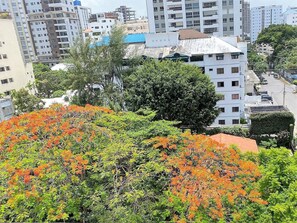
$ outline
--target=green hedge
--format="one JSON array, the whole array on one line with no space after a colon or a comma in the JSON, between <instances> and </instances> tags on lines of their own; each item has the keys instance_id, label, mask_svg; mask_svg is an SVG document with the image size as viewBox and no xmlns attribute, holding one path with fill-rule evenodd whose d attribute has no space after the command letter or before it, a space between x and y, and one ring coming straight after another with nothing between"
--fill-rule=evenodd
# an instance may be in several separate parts
<instances>
[{"instance_id":1,"label":"green hedge","mask_svg":"<svg viewBox=\"0 0 297 223\"><path fill-rule=\"evenodd\" d=\"M253 135L274 134L276 134L283 131L290 131L290 124L294 124L295 120L294 115L290 112L277 112L273 113L265 113L255 114L251 115L251 123L250 134Z\"/></svg>"}]
</instances>

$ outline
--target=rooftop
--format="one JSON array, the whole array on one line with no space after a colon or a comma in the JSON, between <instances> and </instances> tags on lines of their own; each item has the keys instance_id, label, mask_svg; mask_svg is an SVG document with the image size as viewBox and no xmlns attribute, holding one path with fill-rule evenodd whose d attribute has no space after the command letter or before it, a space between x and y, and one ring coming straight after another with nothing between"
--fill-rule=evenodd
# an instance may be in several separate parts
<instances>
[{"instance_id":1,"label":"rooftop","mask_svg":"<svg viewBox=\"0 0 297 223\"><path fill-rule=\"evenodd\" d=\"M288 111L288 109L286 107L282 106L275 105L272 105L268 106L257 106L248 108L250 109L250 114L265 113L275 112L279 112Z\"/></svg>"},{"instance_id":2,"label":"rooftop","mask_svg":"<svg viewBox=\"0 0 297 223\"><path fill-rule=\"evenodd\" d=\"M198 30L190 29L183 29L179 31L179 38L180 40L193 39L210 38L210 36L207 36L209 35L196 31Z\"/></svg>"},{"instance_id":3,"label":"rooftop","mask_svg":"<svg viewBox=\"0 0 297 223\"><path fill-rule=\"evenodd\" d=\"M234 145L243 153L250 152L257 153L259 152L257 144L255 140L242 137L235 136L221 133L211 136L210 138L229 147Z\"/></svg>"}]
</instances>

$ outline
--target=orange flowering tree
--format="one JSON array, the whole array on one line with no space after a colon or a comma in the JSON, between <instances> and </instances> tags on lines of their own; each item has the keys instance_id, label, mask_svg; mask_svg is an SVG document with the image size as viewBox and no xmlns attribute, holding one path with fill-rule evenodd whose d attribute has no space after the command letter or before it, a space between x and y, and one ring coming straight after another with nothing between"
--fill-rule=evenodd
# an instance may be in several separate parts
<instances>
[{"instance_id":1,"label":"orange flowering tree","mask_svg":"<svg viewBox=\"0 0 297 223\"><path fill-rule=\"evenodd\" d=\"M260 176L257 166L252 161L246 161L236 149L225 147L203 136L183 134L172 125L177 123L162 121L153 121L154 113L144 112L143 115L127 112L116 113L106 108L88 106L84 107L72 106L67 107L55 106L51 108L26 114L11 119L0 124L0 222L53 222L57 221L76 222L253 222L261 219L260 214L265 208L266 202L260 198L256 183Z\"/></svg>"},{"instance_id":2,"label":"orange flowering tree","mask_svg":"<svg viewBox=\"0 0 297 223\"><path fill-rule=\"evenodd\" d=\"M257 189L257 182L261 175L257 165L251 161L245 160L236 148L227 148L223 145L216 142L204 135L193 135L186 133L179 137L158 137L148 142L154 142L154 147L163 150L163 158L166 164L171 169L171 177L169 189L169 199L175 212L174 221L183 222L255 222L260 219L261 211L265 210L265 205L268 203L262 199L260 193Z\"/></svg>"}]
</instances>

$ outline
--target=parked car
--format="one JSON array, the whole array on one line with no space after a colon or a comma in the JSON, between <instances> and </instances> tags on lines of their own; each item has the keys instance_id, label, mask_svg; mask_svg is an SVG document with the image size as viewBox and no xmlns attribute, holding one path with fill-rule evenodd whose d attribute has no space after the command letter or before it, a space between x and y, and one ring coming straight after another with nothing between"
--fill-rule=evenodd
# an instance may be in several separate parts
<instances>
[{"instance_id":1,"label":"parked car","mask_svg":"<svg viewBox=\"0 0 297 223\"><path fill-rule=\"evenodd\" d=\"M261 101L269 101L273 102L273 99L270 95L266 94L262 94L261 97Z\"/></svg>"},{"instance_id":2,"label":"parked car","mask_svg":"<svg viewBox=\"0 0 297 223\"><path fill-rule=\"evenodd\" d=\"M262 85L267 85L268 83L269 82L265 79L264 78L261 82Z\"/></svg>"}]
</instances>

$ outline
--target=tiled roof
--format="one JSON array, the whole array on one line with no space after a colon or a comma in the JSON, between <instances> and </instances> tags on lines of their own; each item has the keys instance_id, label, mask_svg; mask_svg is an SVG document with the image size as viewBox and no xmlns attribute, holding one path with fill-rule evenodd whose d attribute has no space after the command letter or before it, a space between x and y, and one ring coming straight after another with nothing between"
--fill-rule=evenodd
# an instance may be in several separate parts
<instances>
[{"instance_id":1,"label":"tiled roof","mask_svg":"<svg viewBox=\"0 0 297 223\"><path fill-rule=\"evenodd\" d=\"M180 40L193 39L210 38L208 35L197 31L198 30L190 29L183 29L179 31L179 38Z\"/></svg>"},{"instance_id":2,"label":"tiled roof","mask_svg":"<svg viewBox=\"0 0 297 223\"><path fill-rule=\"evenodd\" d=\"M228 147L234 145L243 153L248 152L258 153L259 152L258 147L255 140L242 137L235 136L221 133L219 134L217 134L210 137L211 138L216 141L220 143L224 144Z\"/></svg>"}]
</instances>

